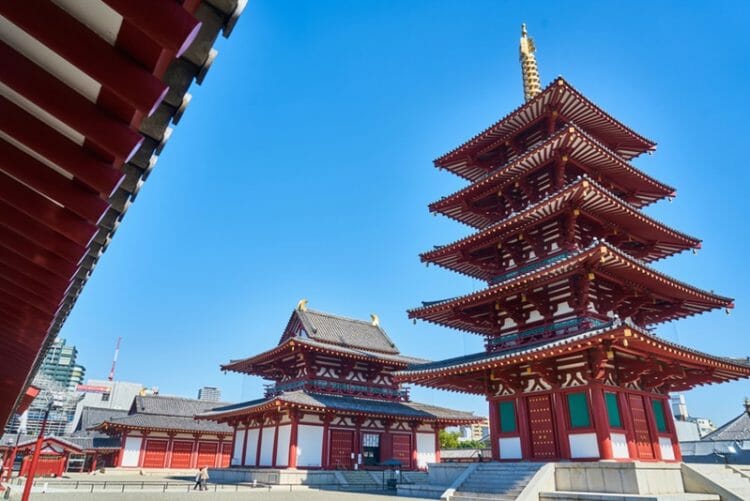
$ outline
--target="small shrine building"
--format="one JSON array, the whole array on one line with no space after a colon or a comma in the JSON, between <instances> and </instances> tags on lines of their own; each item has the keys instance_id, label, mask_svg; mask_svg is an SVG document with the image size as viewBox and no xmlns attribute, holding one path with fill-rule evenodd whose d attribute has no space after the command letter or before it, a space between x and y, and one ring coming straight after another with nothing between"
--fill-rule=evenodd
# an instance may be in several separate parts
<instances>
[{"instance_id":1,"label":"small shrine building","mask_svg":"<svg viewBox=\"0 0 750 501\"><path fill-rule=\"evenodd\" d=\"M228 424L234 431L231 466L250 467L324 469L378 468L385 464L400 464L403 469L417 469L440 460L439 431L449 426L482 422L483 418L468 413L410 401L408 391L393 379L392 372L426 361L402 355L383 329L374 314L370 322L350 319L308 309L304 299L293 312L277 346L272 349L248 358L234 361L222 366L223 370L259 376L272 382L261 399L215 408L196 417Z\"/></svg>"},{"instance_id":2,"label":"small shrine building","mask_svg":"<svg viewBox=\"0 0 750 501\"><path fill-rule=\"evenodd\" d=\"M632 166L630 159L655 149L655 144L613 118L560 77L542 89L532 43L523 27L520 54L526 103L459 147L437 159L434 165L466 179L470 185L428 206L432 210L474 228L472 235L422 254L421 260L485 282L487 287L466 295L428 303L409 311L409 317L485 337L485 352L426 364L414 364L394 374L397 381L485 396L489 403L492 456L495 460L605 459L679 462L681 455L667 394L750 376L749 361L711 355L667 341L652 332L657 325L713 310L733 308L733 300L679 281L651 267L650 263L700 246L700 241L642 213L642 207L675 195L675 189Z\"/></svg>"}]
</instances>

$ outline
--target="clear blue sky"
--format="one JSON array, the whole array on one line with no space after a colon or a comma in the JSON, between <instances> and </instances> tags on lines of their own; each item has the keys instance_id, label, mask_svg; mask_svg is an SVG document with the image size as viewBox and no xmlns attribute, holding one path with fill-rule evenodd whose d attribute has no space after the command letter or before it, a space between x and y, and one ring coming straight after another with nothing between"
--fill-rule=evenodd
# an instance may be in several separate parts
<instances>
[{"instance_id":1,"label":"clear blue sky","mask_svg":"<svg viewBox=\"0 0 750 501\"><path fill-rule=\"evenodd\" d=\"M163 393L194 397L201 385L219 385L227 401L260 397L262 380L219 372L219 364L275 346L296 301L307 297L312 308L365 319L374 311L404 354L439 359L482 350L482 338L408 320L404 310L426 300L467 293L482 284L419 262L417 253L468 234L469 228L427 212L427 204L465 185L459 178L432 168L432 161L520 105L523 99L517 52L520 23L525 21L536 41L543 84L561 75L615 117L660 144L655 155L636 159L636 165L678 189L677 199L648 208L648 213L705 241L698 255L685 253L658 264L658 268L683 280L737 299L732 316L719 311L660 327L661 336L719 355L749 356L750 291L747 264L750 125L747 86L750 76L750 2L665 2L315 1L251 0L230 39L218 41L219 55L202 86L191 89L194 99L64 327L61 335L77 345L89 378L106 378L117 336L123 336L117 378L159 386ZM697 389L687 394L690 413L722 422L740 413L750 383L745 381ZM484 399L415 388L413 399L487 413Z\"/></svg>"}]
</instances>

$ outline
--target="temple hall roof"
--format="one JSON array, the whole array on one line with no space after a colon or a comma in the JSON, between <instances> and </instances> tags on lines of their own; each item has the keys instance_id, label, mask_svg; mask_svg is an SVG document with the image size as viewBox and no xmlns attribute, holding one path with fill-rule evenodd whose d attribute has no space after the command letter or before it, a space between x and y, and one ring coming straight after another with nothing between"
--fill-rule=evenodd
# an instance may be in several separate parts
<instances>
[{"instance_id":1,"label":"temple hall roof","mask_svg":"<svg viewBox=\"0 0 750 501\"><path fill-rule=\"evenodd\" d=\"M260 399L228 406L219 407L199 415L198 419L212 419L224 420L231 417L272 408L285 404L295 407L333 410L355 414L363 414L378 417L399 417L416 419L429 422L447 422L466 423L481 422L485 419L471 413L415 402L397 402L376 400L354 397L317 394L304 391L292 391L283 393L272 398Z\"/></svg>"},{"instance_id":2,"label":"temple hall roof","mask_svg":"<svg viewBox=\"0 0 750 501\"><path fill-rule=\"evenodd\" d=\"M301 322L307 338L348 348L362 349L384 353L398 354L399 352L396 346L383 329L375 322L358 320L312 310L298 308L293 312L291 322L296 318ZM282 338L282 342L289 334L287 329Z\"/></svg>"},{"instance_id":3,"label":"temple hall roof","mask_svg":"<svg viewBox=\"0 0 750 501\"><path fill-rule=\"evenodd\" d=\"M750 400L745 399L744 409L741 414L707 435L701 438L701 441L745 441L750 440Z\"/></svg>"}]
</instances>

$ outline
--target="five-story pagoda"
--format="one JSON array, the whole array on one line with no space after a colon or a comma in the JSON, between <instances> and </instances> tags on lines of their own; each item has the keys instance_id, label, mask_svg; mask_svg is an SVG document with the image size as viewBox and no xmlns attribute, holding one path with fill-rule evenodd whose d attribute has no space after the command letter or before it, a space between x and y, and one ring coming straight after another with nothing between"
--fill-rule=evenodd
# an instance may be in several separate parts
<instances>
[{"instance_id":1,"label":"five-story pagoda","mask_svg":"<svg viewBox=\"0 0 750 501\"><path fill-rule=\"evenodd\" d=\"M526 103L458 148L434 161L436 165L470 181L467 187L430 205L430 209L477 229L466 238L422 254L422 260L487 282L486 288L467 295L430 303L409 311L409 317L485 336L485 352L433 363L412 366L395 374L398 380L455 391L484 395L489 401L493 458L497 460L603 459L680 460L680 452L668 402L668 392L686 390L698 385L728 381L750 375L747 362L708 355L661 339L651 332L652 326L719 308L731 309L733 300L683 283L651 268L648 263L700 245L699 241L641 213L642 207L673 195L675 190L632 166L628 161L656 145L613 119L561 78L541 89L532 42L523 27L520 50Z\"/></svg>"}]
</instances>

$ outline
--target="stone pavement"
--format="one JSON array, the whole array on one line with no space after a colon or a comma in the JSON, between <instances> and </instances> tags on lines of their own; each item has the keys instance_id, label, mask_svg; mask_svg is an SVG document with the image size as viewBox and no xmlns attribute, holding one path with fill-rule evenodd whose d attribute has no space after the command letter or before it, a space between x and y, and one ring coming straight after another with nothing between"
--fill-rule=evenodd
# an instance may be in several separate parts
<instances>
[{"instance_id":1,"label":"stone pavement","mask_svg":"<svg viewBox=\"0 0 750 501\"><path fill-rule=\"evenodd\" d=\"M401 501L405 499L392 495L385 495L381 493L368 493L342 492L300 488L295 488L292 492L281 490L254 489L237 492L202 492L198 491L182 492L170 492L166 493L143 491L121 493L117 492L96 491L92 493L71 491L61 492L36 493L31 496L31 501L163 501L194 501L198 500L213 501L267 500L272 501ZM16 489L10 499L20 499L21 490Z\"/></svg>"}]
</instances>

